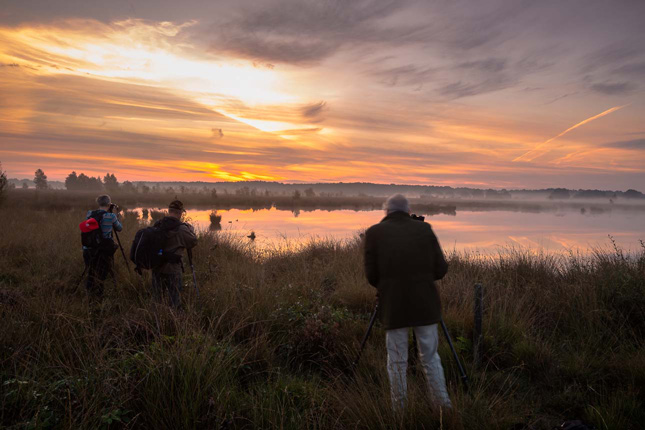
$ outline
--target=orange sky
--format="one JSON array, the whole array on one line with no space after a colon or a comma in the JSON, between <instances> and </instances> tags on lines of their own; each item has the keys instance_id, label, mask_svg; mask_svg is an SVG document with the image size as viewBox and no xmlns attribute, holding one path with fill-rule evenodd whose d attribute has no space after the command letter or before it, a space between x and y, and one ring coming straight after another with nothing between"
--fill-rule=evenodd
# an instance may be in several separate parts
<instances>
[{"instance_id":1,"label":"orange sky","mask_svg":"<svg viewBox=\"0 0 645 430\"><path fill-rule=\"evenodd\" d=\"M645 105L641 83L645 73L645 40L640 24L644 9L638 5L613 9L600 3L582 13L570 5L512 7L508 1L472 9L464 4L437 9L410 2L369 1L340 7L327 3L303 1L298 9L288 1L269 1L252 8L229 1L210 8L190 1L181 13L145 1L139 9L68 9L30 0L0 12L0 161L10 177L32 177L35 168L42 168L51 179L63 179L71 170L96 175L114 171L120 180L194 180L363 181L508 188L553 187L627 189L645 184ZM571 18L567 32L561 33L556 21ZM467 27L468 22L488 22L487 28Z\"/></svg>"}]
</instances>

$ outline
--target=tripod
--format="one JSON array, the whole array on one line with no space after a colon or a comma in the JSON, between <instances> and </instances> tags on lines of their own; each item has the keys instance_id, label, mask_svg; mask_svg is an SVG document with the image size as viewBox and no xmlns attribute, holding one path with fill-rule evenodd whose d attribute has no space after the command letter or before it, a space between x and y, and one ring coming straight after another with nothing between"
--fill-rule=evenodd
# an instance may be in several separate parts
<instances>
[{"instance_id":1,"label":"tripod","mask_svg":"<svg viewBox=\"0 0 645 430\"><path fill-rule=\"evenodd\" d=\"M452 342L450 335L442 317L440 323L444 334L447 340L460 373L460 379L467 390L469 386L469 381L461 362ZM359 351L356 358L352 364L354 370L357 366L376 319L378 311L378 303L377 303L373 312L366 332L363 337Z\"/></svg>"}]
</instances>

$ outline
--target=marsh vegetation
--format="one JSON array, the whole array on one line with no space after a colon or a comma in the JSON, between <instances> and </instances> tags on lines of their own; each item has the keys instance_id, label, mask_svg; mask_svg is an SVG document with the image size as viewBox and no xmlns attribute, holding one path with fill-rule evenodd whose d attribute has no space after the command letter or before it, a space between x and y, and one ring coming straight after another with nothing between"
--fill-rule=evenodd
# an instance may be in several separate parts
<instances>
[{"instance_id":1,"label":"marsh vegetation","mask_svg":"<svg viewBox=\"0 0 645 430\"><path fill-rule=\"evenodd\" d=\"M439 347L455 411L447 416L429 407L419 370L412 376L410 404L403 416L394 416L389 406L383 331L377 324L353 380L346 371L356 352L374 304L374 291L364 280L360 241L318 241L259 255L249 241L214 232L202 232L194 257L200 289L200 301L191 289L189 272L185 274L186 308L180 313L152 300L147 281L128 271L117 253L114 282L109 278L100 315L90 315L84 288L76 285L83 269L77 225L92 205L91 196L51 199L43 194L11 194L0 211L0 311L4 328L0 332L1 426L7 428L296 428L397 428L494 429L522 428L549 429L565 419L580 418L602 429L638 429L645 420L645 251L626 256L619 248L586 256L538 254L513 250L494 256L449 253L450 272L439 284L446 320L473 383L468 393L458 383L458 373L445 341ZM484 352L481 367L472 367L472 286L479 281L485 287ZM127 250L137 228L151 221L127 213L121 238Z\"/></svg>"}]
</instances>

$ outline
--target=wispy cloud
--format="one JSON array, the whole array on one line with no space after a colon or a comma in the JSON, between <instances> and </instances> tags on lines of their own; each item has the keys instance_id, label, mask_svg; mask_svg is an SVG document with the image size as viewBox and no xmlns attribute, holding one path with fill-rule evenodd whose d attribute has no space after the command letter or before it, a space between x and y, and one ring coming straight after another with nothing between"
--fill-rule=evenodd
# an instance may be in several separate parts
<instances>
[{"instance_id":1,"label":"wispy cloud","mask_svg":"<svg viewBox=\"0 0 645 430\"><path fill-rule=\"evenodd\" d=\"M623 105L610 108L598 114L584 120L570 127L559 134L537 145L531 150L520 156L513 159L514 162L523 161L529 162L549 152L550 148L547 147L548 144L577 128L597 119L610 114L628 105Z\"/></svg>"}]
</instances>

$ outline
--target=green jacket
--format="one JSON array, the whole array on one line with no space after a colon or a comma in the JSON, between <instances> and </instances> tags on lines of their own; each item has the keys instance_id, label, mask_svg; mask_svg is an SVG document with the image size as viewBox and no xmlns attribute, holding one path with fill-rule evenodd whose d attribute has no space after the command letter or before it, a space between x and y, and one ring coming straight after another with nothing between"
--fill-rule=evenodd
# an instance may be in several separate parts
<instances>
[{"instance_id":1,"label":"green jacket","mask_svg":"<svg viewBox=\"0 0 645 430\"><path fill-rule=\"evenodd\" d=\"M386 330L407 327L422 326L438 323L441 318L441 303L434 281L444 278L448 267L440 246L430 224L412 219L406 212L395 212L388 215L378 224L371 227L366 231L364 257L366 275L370 284L378 289L379 309L380 319Z\"/></svg>"}]
</instances>

